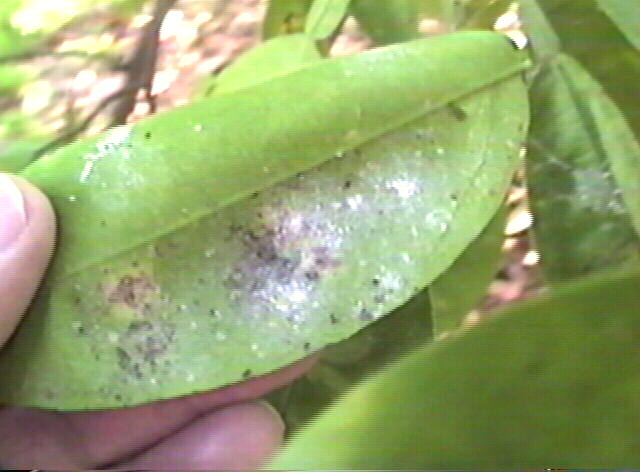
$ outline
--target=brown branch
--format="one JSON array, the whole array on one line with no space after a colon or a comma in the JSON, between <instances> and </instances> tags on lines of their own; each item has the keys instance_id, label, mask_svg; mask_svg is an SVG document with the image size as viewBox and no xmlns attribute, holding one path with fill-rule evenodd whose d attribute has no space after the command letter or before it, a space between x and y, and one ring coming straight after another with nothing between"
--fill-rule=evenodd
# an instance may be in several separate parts
<instances>
[{"instance_id":1,"label":"brown branch","mask_svg":"<svg viewBox=\"0 0 640 472\"><path fill-rule=\"evenodd\" d=\"M101 111L114 101L118 101L113 114L113 118L109 127L125 124L128 116L133 110L139 90L143 90L152 112L155 112L155 97L151 94L151 90L158 53L160 27L166 15L177 0L157 0L154 6L153 18L145 27L140 41L130 60L122 66L127 76L125 83L121 89L104 98L82 121L78 126L60 136L39 149L34 155L37 158L55 149L72 141L88 128Z\"/></svg>"},{"instance_id":2,"label":"brown branch","mask_svg":"<svg viewBox=\"0 0 640 472\"><path fill-rule=\"evenodd\" d=\"M160 28L165 17L177 0L156 0L151 20L146 24L139 42L130 60L122 67L126 72L126 79L124 89L128 91L122 96L113 113L112 126L124 124L134 108L139 90L143 90L152 112L155 111L155 98L150 94L158 55L159 37Z\"/></svg>"}]
</instances>

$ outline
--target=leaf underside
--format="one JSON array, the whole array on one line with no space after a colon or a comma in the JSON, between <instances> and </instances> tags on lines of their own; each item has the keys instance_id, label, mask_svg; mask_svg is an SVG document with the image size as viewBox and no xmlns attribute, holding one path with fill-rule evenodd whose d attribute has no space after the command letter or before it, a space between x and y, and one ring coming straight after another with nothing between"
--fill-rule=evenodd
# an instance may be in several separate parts
<instances>
[{"instance_id":1,"label":"leaf underside","mask_svg":"<svg viewBox=\"0 0 640 472\"><path fill-rule=\"evenodd\" d=\"M519 160L519 151L528 116L523 81L514 77L457 102L464 116L446 107L340 157L130 251L57 280L49 280L30 313L0 358L4 379L0 393L3 402L60 409L78 409L119 407L211 389L282 367L330 343L342 340L401 304L436 277L483 228L500 203Z\"/></svg>"}]
</instances>

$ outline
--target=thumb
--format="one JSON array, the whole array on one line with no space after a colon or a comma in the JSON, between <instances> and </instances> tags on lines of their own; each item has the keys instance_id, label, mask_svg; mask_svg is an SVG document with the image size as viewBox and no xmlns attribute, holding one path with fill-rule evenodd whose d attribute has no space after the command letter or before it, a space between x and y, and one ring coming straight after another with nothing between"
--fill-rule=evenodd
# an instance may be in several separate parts
<instances>
[{"instance_id":1,"label":"thumb","mask_svg":"<svg viewBox=\"0 0 640 472\"><path fill-rule=\"evenodd\" d=\"M54 214L49 201L42 193L23 179L5 174L0 174L0 346L5 343L14 330L31 299L45 270L52 251L55 232Z\"/></svg>"}]
</instances>

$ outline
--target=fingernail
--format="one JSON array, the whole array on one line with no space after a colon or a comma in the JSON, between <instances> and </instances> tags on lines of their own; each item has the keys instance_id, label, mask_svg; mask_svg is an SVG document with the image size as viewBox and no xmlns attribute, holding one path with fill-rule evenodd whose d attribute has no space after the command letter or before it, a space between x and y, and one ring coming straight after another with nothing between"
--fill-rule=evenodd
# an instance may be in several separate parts
<instances>
[{"instance_id":1,"label":"fingernail","mask_svg":"<svg viewBox=\"0 0 640 472\"><path fill-rule=\"evenodd\" d=\"M27 220L23 195L13 180L8 175L0 174L0 252L9 248L15 242L26 226Z\"/></svg>"},{"instance_id":2,"label":"fingernail","mask_svg":"<svg viewBox=\"0 0 640 472\"><path fill-rule=\"evenodd\" d=\"M286 428L286 425L281 415L273 405L264 399L257 400L257 403L261 404L271 413L275 420L278 424L282 432L284 432Z\"/></svg>"}]
</instances>

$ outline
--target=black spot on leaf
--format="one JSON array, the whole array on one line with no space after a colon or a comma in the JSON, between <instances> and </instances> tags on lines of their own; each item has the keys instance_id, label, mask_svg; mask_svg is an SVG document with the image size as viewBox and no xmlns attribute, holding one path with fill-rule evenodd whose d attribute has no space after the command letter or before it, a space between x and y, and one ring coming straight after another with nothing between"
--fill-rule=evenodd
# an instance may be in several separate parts
<instances>
[{"instance_id":1,"label":"black spot on leaf","mask_svg":"<svg viewBox=\"0 0 640 472\"><path fill-rule=\"evenodd\" d=\"M361 321L370 321L374 319L373 315L372 314L368 309L364 308L360 311L359 317Z\"/></svg>"}]
</instances>

